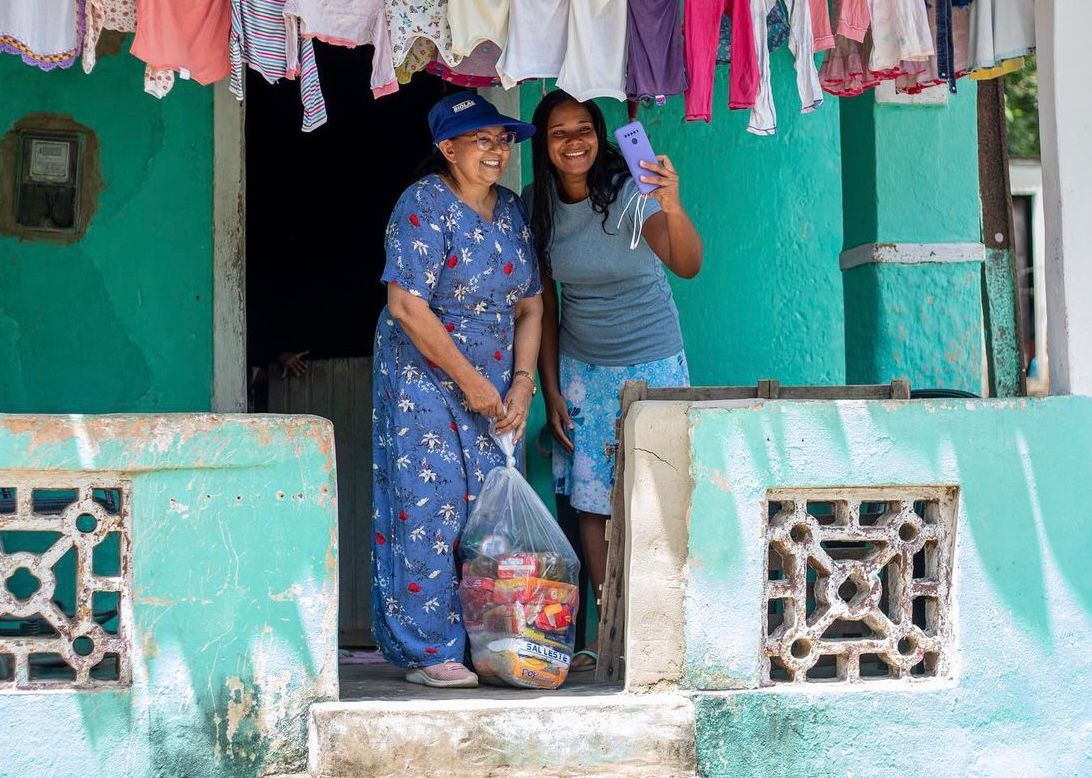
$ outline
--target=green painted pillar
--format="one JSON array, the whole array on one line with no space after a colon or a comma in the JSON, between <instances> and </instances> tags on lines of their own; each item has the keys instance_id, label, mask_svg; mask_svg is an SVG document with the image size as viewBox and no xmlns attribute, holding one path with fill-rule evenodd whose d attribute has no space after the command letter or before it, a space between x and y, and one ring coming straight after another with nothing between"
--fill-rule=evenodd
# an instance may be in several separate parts
<instances>
[{"instance_id":1,"label":"green painted pillar","mask_svg":"<svg viewBox=\"0 0 1092 778\"><path fill-rule=\"evenodd\" d=\"M945 388L984 392L984 350L981 221L978 172L976 86L964 79L956 96L938 88L916 98L895 95L889 86L841 103L844 246L841 257L845 311L846 373L848 383L886 383L897 378L908 378L912 388Z\"/></svg>"}]
</instances>

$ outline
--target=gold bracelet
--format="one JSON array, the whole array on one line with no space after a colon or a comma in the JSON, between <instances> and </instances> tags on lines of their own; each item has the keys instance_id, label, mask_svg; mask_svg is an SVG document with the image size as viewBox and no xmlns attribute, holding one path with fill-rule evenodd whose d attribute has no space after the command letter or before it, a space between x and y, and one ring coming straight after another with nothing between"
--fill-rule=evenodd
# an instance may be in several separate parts
<instances>
[{"instance_id":1,"label":"gold bracelet","mask_svg":"<svg viewBox=\"0 0 1092 778\"><path fill-rule=\"evenodd\" d=\"M516 370L513 375L513 380L517 377L522 376L527 378L531 382L532 390L532 398L537 394L537 385L534 378L531 373L525 370Z\"/></svg>"}]
</instances>

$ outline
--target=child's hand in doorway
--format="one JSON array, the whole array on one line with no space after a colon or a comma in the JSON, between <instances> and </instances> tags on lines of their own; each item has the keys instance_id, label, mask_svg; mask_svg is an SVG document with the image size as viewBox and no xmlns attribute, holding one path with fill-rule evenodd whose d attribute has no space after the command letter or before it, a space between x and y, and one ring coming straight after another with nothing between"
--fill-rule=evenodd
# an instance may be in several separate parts
<instances>
[{"instance_id":1,"label":"child's hand in doorway","mask_svg":"<svg viewBox=\"0 0 1092 778\"><path fill-rule=\"evenodd\" d=\"M307 370L307 366L306 362L303 358L309 354L309 349L302 352L281 352L277 357L277 361L282 367L282 378L287 377L289 372L298 377L303 376Z\"/></svg>"}]
</instances>

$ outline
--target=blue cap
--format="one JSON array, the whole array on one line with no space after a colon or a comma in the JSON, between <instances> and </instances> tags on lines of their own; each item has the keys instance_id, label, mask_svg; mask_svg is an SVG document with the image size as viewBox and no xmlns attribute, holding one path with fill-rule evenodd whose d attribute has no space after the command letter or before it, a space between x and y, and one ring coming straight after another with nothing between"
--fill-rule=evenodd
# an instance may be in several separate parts
<instances>
[{"instance_id":1,"label":"blue cap","mask_svg":"<svg viewBox=\"0 0 1092 778\"><path fill-rule=\"evenodd\" d=\"M499 113L493 105L477 94L468 91L455 93L444 97L433 106L428 115L428 120L434 144L485 127L500 126L515 133L517 142L521 142L531 137L535 131L534 125L517 120Z\"/></svg>"}]
</instances>

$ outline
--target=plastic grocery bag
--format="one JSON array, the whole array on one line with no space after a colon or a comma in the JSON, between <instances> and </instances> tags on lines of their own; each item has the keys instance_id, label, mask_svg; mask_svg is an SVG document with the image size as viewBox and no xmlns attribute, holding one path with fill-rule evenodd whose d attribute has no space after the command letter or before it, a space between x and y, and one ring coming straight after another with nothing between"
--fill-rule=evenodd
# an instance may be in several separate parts
<instances>
[{"instance_id":1,"label":"plastic grocery bag","mask_svg":"<svg viewBox=\"0 0 1092 778\"><path fill-rule=\"evenodd\" d=\"M579 561L553 516L516 467L511 433L494 438L507 458L506 466L494 468L487 476L460 539L459 550L463 566L459 592L464 625L470 638L473 665L483 683L507 683L521 688L557 689L567 677L575 639L575 619L579 605Z\"/></svg>"}]
</instances>

